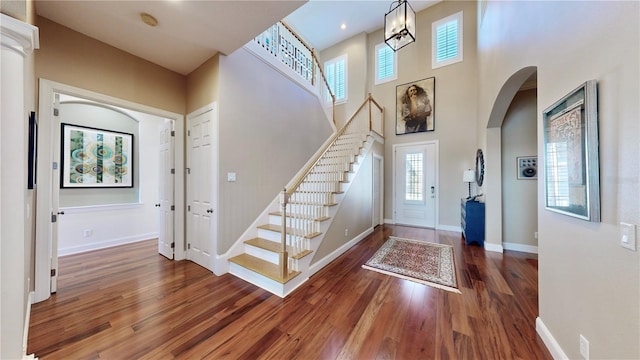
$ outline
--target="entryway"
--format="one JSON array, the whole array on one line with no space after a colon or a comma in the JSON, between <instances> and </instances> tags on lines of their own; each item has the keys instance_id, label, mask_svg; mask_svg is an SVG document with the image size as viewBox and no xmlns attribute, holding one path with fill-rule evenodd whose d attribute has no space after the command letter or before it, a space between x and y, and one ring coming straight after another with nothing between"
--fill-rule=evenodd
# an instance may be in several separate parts
<instances>
[{"instance_id":1,"label":"entryway","mask_svg":"<svg viewBox=\"0 0 640 360\"><path fill-rule=\"evenodd\" d=\"M394 145L394 182L394 215L396 224L430 228L436 228L438 190L437 186L438 172L438 141Z\"/></svg>"},{"instance_id":2,"label":"entryway","mask_svg":"<svg viewBox=\"0 0 640 360\"><path fill-rule=\"evenodd\" d=\"M119 194L123 200L100 206L88 204L80 204L65 212L60 205L61 140L60 109L56 104L62 95L83 100L79 102L95 106L113 109L118 108L151 115L166 120L165 127L174 126L175 142L172 153L175 159L174 170L178 174L183 173L184 166L183 157L183 115L172 113L66 85L41 79L39 101L38 173L36 238L35 251L35 303L47 299L51 293L56 291L56 282L58 258L58 230L56 224L60 216L83 213L87 211L93 211L89 218L98 218L100 227L106 224L112 228L123 225L110 222L110 217L95 213L106 211L116 214L120 212L135 211L136 208L149 207L153 208L160 198L157 193L142 197L139 192L123 192ZM174 192L173 187L184 188L183 177L175 177L175 184L165 186L171 188L168 193L175 194L171 210L175 216L170 225L159 227L157 233L161 233L160 240L169 244L175 243L175 255L163 250L164 246L158 245L159 251L169 258L184 259L184 239L182 235L184 227L184 197L181 191ZM132 156L133 170L144 165L144 161ZM88 239L95 233L91 227L79 231ZM142 191L139 174L134 177L135 189ZM79 245L77 249L81 251L88 241ZM150 135L156 140L158 135L154 130ZM160 211L152 211L152 216L159 216ZM123 243L133 239L120 238ZM154 153L149 156L158 157L161 153ZM95 193L95 197L105 195ZM82 198L84 194L75 194ZM165 235L164 229L170 232ZM171 231L172 226L176 231Z\"/></svg>"}]
</instances>

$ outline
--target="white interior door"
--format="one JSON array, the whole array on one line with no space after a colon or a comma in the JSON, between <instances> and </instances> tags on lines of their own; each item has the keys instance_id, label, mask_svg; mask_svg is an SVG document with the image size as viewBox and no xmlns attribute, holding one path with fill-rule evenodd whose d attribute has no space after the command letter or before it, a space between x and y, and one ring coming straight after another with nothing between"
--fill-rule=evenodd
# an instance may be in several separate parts
<instances>
[{"instance_id":1,"label":"white interior door","mask_svg":"<svg viewBox=\"0 0 640 360\"><path fill-rule=\"evenodd\" d=\"M51 243L50 266L51 271L50 284L50 292L53 293L57 292L58 260L58 221L61 221L60 216L64 216L64 211L59 208L60 170L61 159L60 142L60 119L62 115L60 113L60 94L54 94L53 115L53 125L52 132L54 145L52 150L53 154L53 159L56 159L53 168L53 180L52 185L53 189L51 197L52 208L51 209Z\"/></svg>"},{"instance_id":2,"label":"white interior door","mask_svg":"<svg viewBox=\"0 0 640 360\"><path fill-rule=\"evenodd\" d=\"M187 147L188 151L187 158L187 258L204 267L213 271L213 257L215 246L215 208L215 184L216 178L214 174L217 158L214 153L216 147L213 133L215 110L208 110L192 117L188 115L187 124Z\"/></svg>"},{"instance_id":3,"label":"white interior door","mask_svg":"<svg viewBox=\"0 0 640 360\"><path fill-rule=\"evenodd\" d=\"M437 190L436 186L437 172L437 143L422 143L397 146L395 148L395 223L406 225L432 228L436 227L436 216Z\"/></svg>"},{"instance_id":4,"label":"white interior door","mask_svg":"<svg viewBox=\"0 0 640 360\"><path fill-rule=\"evenodd\" d=\"M169 259L174 259L174 211L172 208L174 205L174 144L173 127L174 123L172 120L166 119L162 125L159 134L159 200L155 207L158 207L159 225L158 248L159 253Z\"/></svg>"}]
</instances>

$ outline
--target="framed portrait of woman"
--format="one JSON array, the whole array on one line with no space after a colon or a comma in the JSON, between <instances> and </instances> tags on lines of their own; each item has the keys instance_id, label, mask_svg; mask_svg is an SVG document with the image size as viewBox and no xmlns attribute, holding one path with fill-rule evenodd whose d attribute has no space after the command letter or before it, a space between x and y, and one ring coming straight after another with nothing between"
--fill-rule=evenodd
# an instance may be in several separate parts
<instances>
[{"instance_id":1,"label":"framed portrait of woman","mask_svg":"<svg viewBox=\"0 0 640 360\"><path fill-rule=\"evenodd\" d=\"M396 135L431 131L435 131L435 118L434 114L435 94L435 77L432 77L396 86Z\"/></svg>"}]
</instances>

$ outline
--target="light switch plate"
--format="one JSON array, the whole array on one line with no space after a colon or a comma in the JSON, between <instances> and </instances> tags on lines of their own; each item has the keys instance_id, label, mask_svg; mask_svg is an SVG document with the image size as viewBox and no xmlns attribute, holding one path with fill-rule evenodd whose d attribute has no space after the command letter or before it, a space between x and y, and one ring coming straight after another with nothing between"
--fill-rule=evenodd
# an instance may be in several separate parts
<instances>
[{"instance_id":1,"label":"light switch plate","mask_svg":"<svg viewBox=\"0 0 640 360\"><path fill-rule=\"evenodd\" d=\"M636 251L636 225L634 224L625 223L621 222L620 225L620 244L621 246L633 251Z\"/></svg>"},{"instance_id":2,"label":"light switch plate","mask_svg":"<svg viewBox=\"0 0 640 360\"><path fill-rule=\"evenodd\" d=\"M235 182L236 180L236 173L234 172L228 172L227 177L228 182Z\"/></svg>"}]
</instances>

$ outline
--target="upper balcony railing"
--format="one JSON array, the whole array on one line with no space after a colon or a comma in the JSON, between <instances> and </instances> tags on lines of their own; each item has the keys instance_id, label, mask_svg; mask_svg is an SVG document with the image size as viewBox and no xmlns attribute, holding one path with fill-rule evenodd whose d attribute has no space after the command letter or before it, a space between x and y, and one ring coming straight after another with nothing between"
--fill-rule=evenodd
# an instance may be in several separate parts
<instances>
[{"instance_id":1,"label":"upper balcony railing","mask_svg":"<svg viewBox=\"0 0 640 360\"><path fill-rule=\"evenodd\" d=\"M331 106L332 108L331 119L335 126L335 97L331 90L317 58L312 48L305 43L289 26L282 22L279 22L272 26L261 34L254 38L254 42L256 43L272 56L280 61L298 75L300 80L309 84L318 90L318 94L321 98L332 98Z\"/></svg>"}]
</instances>

